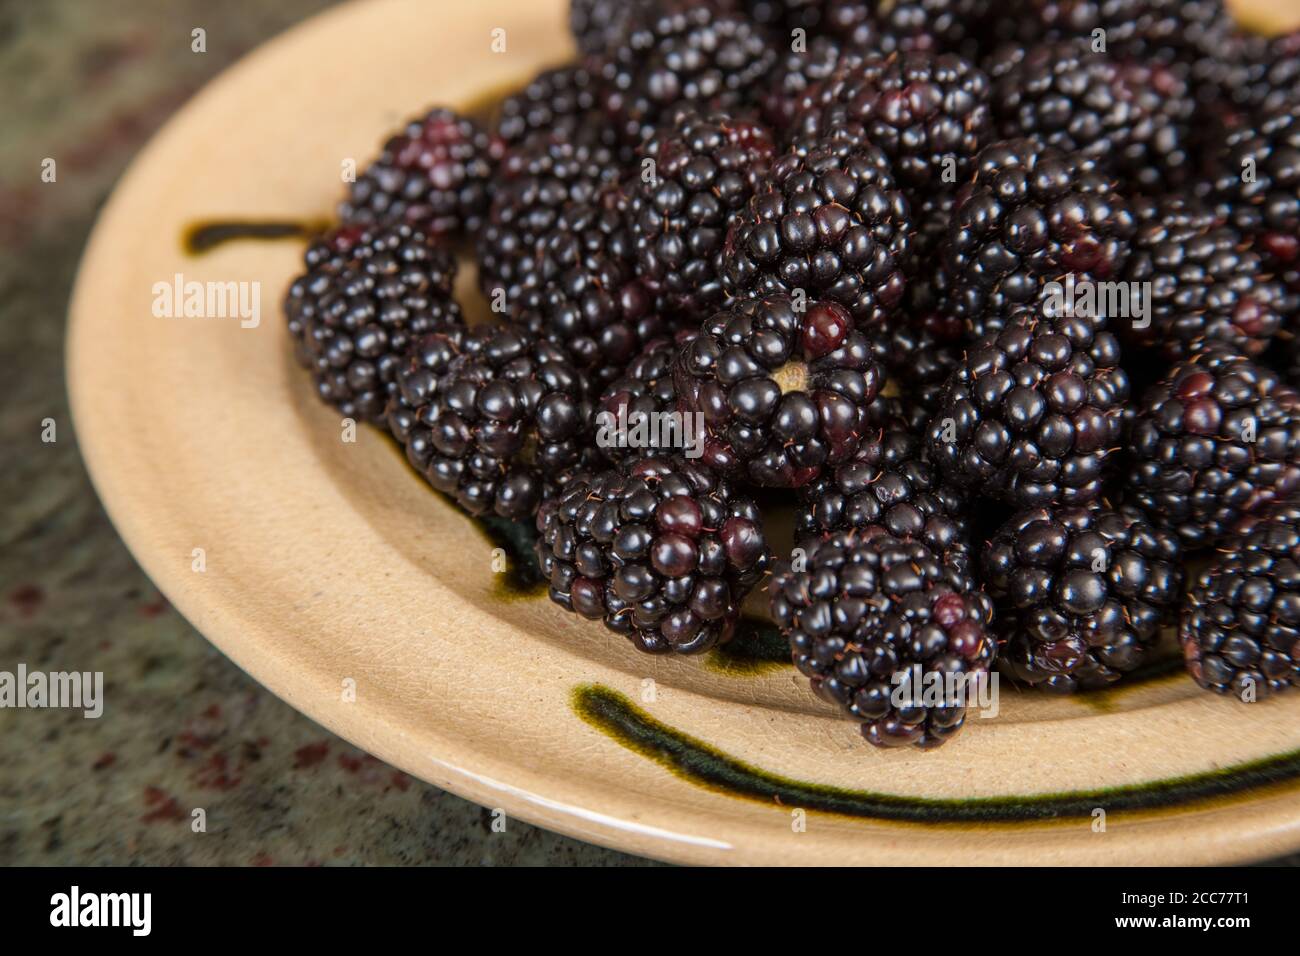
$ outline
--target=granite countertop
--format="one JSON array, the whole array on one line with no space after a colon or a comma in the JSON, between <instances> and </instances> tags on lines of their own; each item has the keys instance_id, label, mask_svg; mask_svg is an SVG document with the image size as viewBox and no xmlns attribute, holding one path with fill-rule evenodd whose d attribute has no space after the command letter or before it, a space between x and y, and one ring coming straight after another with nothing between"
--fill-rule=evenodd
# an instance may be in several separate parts
<instances>
[{"instance_id":1,"label":"granite countertop","mask_svg":"<svg viewBox=\"0 0 1300 956\"><path fill-rule=\"evenodd\" d=\"M80 711L0 709L0 865L91 864L634 864L646 862L509 820L505 832L493 832L488 811L397 771L322 729L262 688L217 651L161 597L118 538L94 493L78 452L67 401L63 363L66 305L79 257L98 210L135 152L198 87L249 49L323 7L324 0L141 3L119 0L97 4L90 16L86 0L49 0L40 4L0 4L0 84L8 101L0 136L0 353L6 357L0 436L6 463L0 474L0 671L103 671L108 707L100 719L84 719ZM207 54L191 53L189 32L199 25L207 30ZM41 163L47 156L57 160L57 182L42 183ZM204 809L206 833L191 829L195 808ZM55 420L55 442L41 440L46 418Z\"/></svg>"}]
</instances>

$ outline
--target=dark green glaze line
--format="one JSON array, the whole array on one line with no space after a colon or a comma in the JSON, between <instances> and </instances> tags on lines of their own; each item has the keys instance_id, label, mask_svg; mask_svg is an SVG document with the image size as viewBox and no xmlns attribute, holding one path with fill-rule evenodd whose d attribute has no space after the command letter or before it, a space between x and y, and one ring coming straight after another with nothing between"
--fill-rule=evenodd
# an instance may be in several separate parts
<instances>
[{"instance_id":1,"label":"dark green glaze line","mask_svg":"<svg viewBox=\"0 0 1300 956\"><path fill-rule=\"evenodd\" d=\"M291 221L215 220L195 223L186 229L182 238L183 250L189 255L201 255L227 242L245 240L273 240L289 238L313 238L328 229L328 223L321 221Z\"/></svg>"},{"instance_id":2,"label":"dark green glaze line","mask_svg":"<svg viewBox=\"0 0 1300 956\"><path fill-rule=\"evenodd\" d=\"M582 685L573 690L572 705L579 717L627 748L653 760L675 774L699 786L733 796L785 807L796 807L854 817L927 824L1006 824L1087 818L1100 806L1108 813L1154 811L1245 793L1255 789L1294 781L1300 777L1300 750L1211 772L1121 787L1028 796L1005 796L962 799L919 798L848 789L791 779L756 768L654 719L620 693L599 685Z\"/></svg>"}]
</instances>

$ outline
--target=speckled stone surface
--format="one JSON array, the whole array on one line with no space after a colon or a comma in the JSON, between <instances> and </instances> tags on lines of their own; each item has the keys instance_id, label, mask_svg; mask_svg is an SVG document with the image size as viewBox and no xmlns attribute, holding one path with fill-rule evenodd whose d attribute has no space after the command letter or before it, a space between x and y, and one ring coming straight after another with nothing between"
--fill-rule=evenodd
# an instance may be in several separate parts
<instances>
[{"instance_id":1,"label":"speckled stone surface","mask_svg":"<svg viewBox=\"0 0 1300 956\"><path fill-rule=\"evenodd\" d=\"M76 265L97 211L136 150L202 83L258 43L326 5L318 0L148 3L51 0L40 4L0 4L0 81L7 103L0 135L0 353L5 357L0 406L0 497L0 671L103 671L106 703L104 717L90 721L74 711L0 709L0 864L633 864L645 862L509 820L499 833L486 810L398 772L328 733L260 687L218 652L163 600L120 542L96 498L77 451L63 376L64 313ZM191 53L191 29L207 30L207 53ZM40 181L44 158L56 159L57 182ZM42 442L43 419L54 420L56 441ZM203 809L207 832L194 832L195 809Z\"/></svg>"}]
</instances>

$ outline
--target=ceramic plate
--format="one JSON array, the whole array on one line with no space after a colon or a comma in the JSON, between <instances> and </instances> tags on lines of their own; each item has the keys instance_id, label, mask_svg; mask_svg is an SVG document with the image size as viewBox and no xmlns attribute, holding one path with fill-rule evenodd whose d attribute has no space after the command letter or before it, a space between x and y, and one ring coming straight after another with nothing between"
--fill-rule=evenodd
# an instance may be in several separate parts
<instances>
[{"instance_id":1,"label":"ceramic plate","mask_svg":"<svg viewBox=\"0 0 1300 956\"><path fill-rule=\"evenodd\" d=\"M269 689L323 725L412 775L512 816L606 846L668 860L715 863L1203 863L1261 859L1300 848L1300 694L1248 706L1202 693L1172 664L1158 664L1121 690L1057 700L1004 687L998 719L973 719L962 735L938 752L881 752L864 745L855 727L812 696L769 629L750 621L730 649L702 659L666 660L639 655L625 640L553 607L532 576L526 542L505 527L474 523L427 490L386 437L363 426L351 437L293 362L278 304L303 250L300 238L239 238L203 227L222 222L311 224L330 215L347 161L366 162L387 130L434 101L468 108L570 55L562 0L483 0L471 5L408 0L375 0L334 9L264 46L197 95L139 157L102 214L85 255L71 307L69 377L79 438L99 493L135 556L169 598L202 633ZM177 282L239 283L260 293L260 318L194 318L158 316L154 307ZM494 29L504 29L506 52L493 52Z\"/></svg>"}]
</instances>

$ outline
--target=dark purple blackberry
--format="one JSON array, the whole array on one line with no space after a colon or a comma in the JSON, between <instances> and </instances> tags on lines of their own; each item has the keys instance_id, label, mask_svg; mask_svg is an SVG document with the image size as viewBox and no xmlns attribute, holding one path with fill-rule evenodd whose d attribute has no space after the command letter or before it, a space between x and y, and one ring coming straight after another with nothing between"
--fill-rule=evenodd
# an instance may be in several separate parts
<instances>
[{"instance_id":1,"label":"dark purple blackberry","mask_svg":"<svg viewBox=\"0 0 1300 956\"><path fill-rule=\"evenodd\" d=\"M1293 500L1276 504L1257 517L1246 520L1237 532L1228 538L1210 566L1201 573L1190 593L1181 617L1179 635L1189 673L1201 687L1250 702L1300 684L1300 503Z\"/></svg>"},{"instance_id":2,"label":"dark purple blackberry","mask_svg":"<svg viewBox=\"0 0 1300 956\"><path fill-rule=\"evenodd\" d=\"M1218 62L1227 64L1215 79L1225 98L1247 117L1275 112L1300 101L1300 30L1285 35L1269 38L1243 32L1230 35L1227 50Z\"/></svg>"},{"instance_id":3,"label":"dark purple blackberry","mask_svg":"<svg viewBox=\"0 0 1300 956\"><path fill-rule=\"evenodd\" d=\"M760 125L722 113L706 114L684 109L637 150L637 164L642 174L630 181L629 221L635 239L638 274L663 295L666 305L698 321L723 301L724 295L718 273L722 249L732 222L760 185L770 165L774 149L770 133Z\"/></svg>"},{"instance_id":4,"label":"dark purple blackberry","mask_svg":"<svg viewBox=\"0 0 1300 956\"><path fill-rule=\"evenodd\" d=\"M796 541L809 541L837 531L880 525L896 537L919 539L937 554L949 557L969 552L969 529L965 518L966 497L947 483L927 459L920 433L901 418L891 415L875 434L864 436L851 459L824 471L821 477L800 490L800 506L795 515Z\"/></svg>"},{"instance_id":5,"label":"dark purple blackberry","mask_svg":"<svg viewBox=\"0 0 1300 956\"><path fill-rule=\"evenodd\" d=\"M886 54L918 51L972 53L975 38L971 35L984 0L897 0L890 2L875 0L822 0L822 26L825 31L856 47Z\"/></svg>"},{"instance_id":6,"label":"dark purple blackberry","mask_svg":"<svg viewBox=\"0 0 1300 956\"><path fill-rule=\"evenodd\" d=\"M395 371L410 342L424 334L462 326L461 309L451 296L456 269L455 260L423 232L404 225L368 230L344 226L311 243L304 256L306 272L292 281L283 305L298 361L312 372L319 397L355 420L378 422L394 386Z\"/></svg>"},{"instance_id":7,"label":"dark purple blackberry","mask_svg":"<svg viewBox=\"0 0 1300 956\"><path fill-rule=\"evenodd\" d=\"M678 356L685 345L695 338L697 331L685 329L673 336L655 339L628 365L621 376L604 389L597 406L597 446L611 463L645 454L658 454L665 451L657 442L662 433L653 426L657 416L678 411L674 374Z\"/></svg>"},{"instance_id":8,"label":"dark purple blackberry","mask_svg":"<svg viewBox=\"0 0 1300 956\"><path fill-rule=\"evenodd\" d=\"M753 296L790 295L801 289L810 298L833 301L846 307L860 327L882 326L901 303L906 284L904 270L910 262L912 223L908 203L892 176L887 159L879 149L824 142L803 155L789 153L774 164L771 178L736 218L723 252L721 266L725 292L739 299Z\"/></svg>"},{"instance_id":9,"label":"dark purple blackberry","mask_svg":"<svg viewBox=\"0 0 1300 956\"><path fill-rule=\"evenodd\" d=\"M973 179L958 193L944 250L943 272L950 286L949 301L953 316L973 329L982 323L996 323L1014 304L1037 302L1047 281L1061 281L1069 274L1095 281L1113 280L1124 272L1136 219L1112 182L1093 166L1029 138L1000 142L980 151Z\"/></svg>"},{"instance_id":10,"label":"dark purple blackberry","mask_svg":"<svg viewBox=\"0 0 1300 956\"><path fill-rule=\"evenodd\" d=\"M839 41L824 35L811 37L806 44L782 53L764 89L761 101L763 116L774 130L784 132L792 125L804 100L812 95L819 85L834 74L844 60L855 57L861 60L861 54L847 48Z\"/></svg>"},{"instance_id":11,"label":"dark purple blackberry","mask_svg":"<svg viewBox=\"0 0 1300 956\"><path fill-rule=\"evenodd\" d=\"M775 64L776 54L759 27L745 17L717 11L706 5L683 6L668 4L635 23L620 45L600 67L605 90L605 110L624 140L635 146L652 134L655 128L671 118L673 108L691 104L702 109L731 111L743 105L756 92Z\"/></svg>"},{"instance_id":12,"label":"dark purple blackberry","mask_svg":"<svg viewBox=\"0 0 1300 956\"><path fill-rule=\"evenodd\" d=\"M1182 598L1184 575L1179 544L1175 536L1158 531L1135 511L1096 507L1040 508L1017 513L995 535L983 552L984 584L995 603L998 635L1003 643L998 663L1015 678L1049 691L1067 693L1109 685L1142 664L1159 639L1161 626L1171 621Z\"/></svg>"},{"instance_id":13,"label":"dark purple blackberry","mask_svg":"<svg viewBox=\"0 0 1300 956\"><path fill-rule=\"evenodd\" d=\"M1284 271L1300 267L1300 103L1293 103L1263 117L1257 122L1234 133L1228 140L1221 156L1214 186L1216 202L1237 228L1252 238L1276 270Z\"/></svg>"},{"instance_id":14,"label":"dark purple blackberry","mask_svg":"<svg viewBox=\"0 0 1300 956\"><path fill-rule=\"evenodd\" d=\"M1144 283L1149 292L1150 313L1145 320L1112 321L1112 327L1134 342L1159 349L1172 360L1186 357L1206 340L1223 340L1250 357L1263 354L1278 331L1285 316L1295 312L1295 297L1266 273L1260 257L1240 233L1200 205L1174 198L1157 203L1143 202L1136 207L1140 222L1124 277L1131 283Z\"/></svg>"},{"instance_id":15,"label":"dark purple blackberry","mask_svg":"<svg viewBox=\"0 0 1300 956\"><path fill-rule=\"evenodd\" d=\"M1278 375L1220 343L1208 343L1204 348L1173 367L1160 382L1148 389L1136 406L1128 444L1132 460L1125 472L1127 499L1142 507L1154 524L1178 534L1187 547L1207 547L1220 542L1242 516L1253 514L1274 500L1300 492L1300 395L1283 383Z\"/></svg>"},{"instance_id":16,"label":"dark purple blackberry","mask_svg":"<svg viewBox=\"0 0 1300 956\"><path fill-rule=\"evenodd\" d=\"M454 235L478 230L489 203L489 184L502 148L474 121L445 108L436 108L421 118L409 122L403 131L388 140L379 157L350 185L348 197L339 205L339 219L346 225L376 225L411 224L435 236Z\"/></svg>"},{"instance_id":17,"label":"dark purple blackberry","mask_svg":"<svg viewBox=\"0 0 1300 956\"><path fill-rule=\"evenodd\" d=\"M772 615L789 642L795 667L811 679L813 691L861 723L862 736L874 745L883 747L912 746L927 748L938 747L961 729L976 691L971 681L985 676L996 655L996 642L987 630L992 618L991 602L977 587L960 562L946 560L918 540L896 538L877 526L867 529L836 533L820 542L807 556L804 569L796 571L788 563L778 566L770 586ZM942 692L940 706L928 706L921 701L927 682L947 677L956 693Z\"/></svg>"},{"instance_id":18,"label":"dark purple blackberry","mask_svg":"<svg viewBox=\"0 0 1300 956\"><path fill-rule=\"evenodd\" d=\"M535 135L555 133L563 139L572 141L584 132L600 132L602 122L595 112L599 105L599 89L597 81L585 67L575 65L546 70L538 74L526 87L503 101L494 120L494 136L507 148L516 148ZM615 145L612 134L604 145Z\"/></svg>"},{"instance_id":19,"label":"dark purple blackberry","mask_svg":"<svg viewBox=\"0 0 1300 956\"><path fill-rule=\"evenodd\" d=\"M1116 338L1082 318L1066 317L1050 320L1032 317L976 342L950 378L928 430L928 452L950 481L968 491L992 496L1015 507L1086 504L1099 497L1107 466L1118 448L1130 383L1119 365L1120 351Z\"/></svg>"},{"instance_id":20,"label":"dark purple blackberry","mask_svg":"<svg viewBox=\"0 0 1300 956\"><path fill-rule=\"evenodd\" d=\"M1181 184L1188 176L1192 158L1189 151L1195 99L1172 68L1123 60L1105 52L1093 52L1091 39L1069 39L1028 48L1010 44L985 63L993 84L991 102L999 133L1004 138L1035 136L1051 146L1096 161L1142 188L1155 189Z\"/></svg>"},{"instance_id":21,"label":"dark purple blackberry","mask_svg":"<svg viewBox=\"0 0 1300 956\"><path fill-rule=\"evenodd\" d=\"M579 374L557 347L514 326L477 326L462 335L420 340L399 377L401 390L389 407L390 428L404 441L408 457L434 488L453 497L464 510L473 515L492 514L519 520L533 516L545 493L566 471L582 463L589 446L592 414Z\"/></svg>"},{"instance_id":22,"label":"dark purple blackberry","mask_svg":"<svg viewBox=\"0 0 1300 956\"><path fill-rule=\"evenodd\" d=\"M758 508L705 467L684 458L657 456L632 459L607 471L579 475L545 503L537 515L539 564L549 579L552 601L629 638L639 650L652 653L698 654L730 638L744 598L764 573L769 559Z\"/></svg>"},{"instance_id":23,"label":"dark purple blackberry","mask_svg":"<svg viewBox=\"0 0 1300 956\"><path fill-rule=\"evenodd\" d=\"M724 473L737 473L758 486L799 487L814 479L823 469L849 459L868 430L867 411L883 384L883 373L865 336L854 328L847 310L831 302L810 302L802 312L789 297L776 296L750 300L705 321L698 336L681 352L675 384L681 410L702 413L705 429L704 462Z\"/></svg>"},{"instance_id":24,"label":"dark purple blackberry","mask_svg":"<svg viewBox=\"0 0 1300 956\"><path fill-rule=\"evenodd\" d=\"M570 0L569 28L572 35L581 53L592 55L606 54L614 51L625 39L633 24L654 10L658 5L658 0Z\"/></svg>"}]
</instances>

